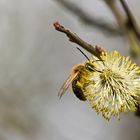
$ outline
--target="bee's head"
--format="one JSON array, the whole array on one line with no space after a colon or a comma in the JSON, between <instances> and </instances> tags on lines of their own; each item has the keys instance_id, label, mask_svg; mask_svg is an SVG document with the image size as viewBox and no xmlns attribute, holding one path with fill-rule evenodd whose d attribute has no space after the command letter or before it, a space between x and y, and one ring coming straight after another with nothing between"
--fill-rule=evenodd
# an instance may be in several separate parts
<instances>
[{"instance_id":1,"label":"bee's head","mask_svg":"<svg viewBox=\"0 0 140 140\"><path fill-rule=\"evenodd\" d=\"M90 72L96 71L95 64L94 66L93 62L87 61L85 64L85 68L90 71L92 71Z\"/></svg>"},{"instance_id":2,"label":"bee's head","mask_svg":"<svg viewBox=\"0 0 140 140\"><path fill-rule=\"evenodd\" d=\"M77 48L85 57L88 61L85 63L85 68L90 71L92 72L97 71L97 72L101 72L101 71L96 69L95 62L98 61L103 61L101 60L96 60L94 61L93 59L89 59L85 53L77 47Z\"/></svg>"},{"instance_id":3,"label":"bee's head","mask_svg":"<svg viewBox=\"0 0 140 140\"><path fill-rule=\"evenodd\" d=\"M94 71L101 73L101 70L98 69L96 65L96 63L97 61L101 61L103 60L94 60L96 61L92 60L90 60L85 63L85 68L91 72L96 72Z\"/></svg>"}]
</instances>

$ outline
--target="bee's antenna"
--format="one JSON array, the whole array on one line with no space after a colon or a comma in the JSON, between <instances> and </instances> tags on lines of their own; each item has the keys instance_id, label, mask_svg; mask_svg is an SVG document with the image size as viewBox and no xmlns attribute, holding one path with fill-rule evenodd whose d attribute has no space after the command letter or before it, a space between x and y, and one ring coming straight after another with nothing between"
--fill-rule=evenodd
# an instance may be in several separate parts
<instances>
[{"instance_id":1,"label":"bee's antenna","mask_svg":"<svg viewBox=\"0 0 140 140\"><path fill-rule=\"evenodd\" d=\"M80 48L76 47L85 57L86 59L90 61L90 60L87 56Z\"/></svg>"}]
</instances>

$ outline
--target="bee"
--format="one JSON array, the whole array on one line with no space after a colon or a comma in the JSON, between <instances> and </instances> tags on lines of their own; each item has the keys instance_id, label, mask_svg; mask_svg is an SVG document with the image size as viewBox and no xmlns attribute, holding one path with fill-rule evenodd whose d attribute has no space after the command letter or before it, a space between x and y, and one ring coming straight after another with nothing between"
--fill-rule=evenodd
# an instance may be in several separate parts
<instances>
[{"instance_id":1,"label":"bee","mask_svg":"<svg viewBox=\"0 0 140 140\"><path fill-rule=\"evenodd\" d=\"M93 60L91 60L78 48L77 48L87 59L89 61L87 61L83 63L78 64L73 67L69 76L60 89L59 93L58 94L59 97L61 98L66 92L69 88L71 85L72 87L72 89L76 97L82 101L86 101L87 100L85 95L84 94L85 87L89 84L94 84L94 80L92 78L95 71L101 72L98 70L97 70Z\"/></svg>"}]
</instances>

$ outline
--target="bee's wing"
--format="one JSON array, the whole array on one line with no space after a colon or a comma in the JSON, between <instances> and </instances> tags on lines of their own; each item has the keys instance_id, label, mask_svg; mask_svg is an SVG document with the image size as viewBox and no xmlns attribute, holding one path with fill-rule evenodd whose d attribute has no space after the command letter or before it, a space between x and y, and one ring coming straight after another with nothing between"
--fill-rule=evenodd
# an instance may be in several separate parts
<instances>
[{"instance_id":1,"label":"bee's wing","mask_svg":"<svg viewBox=\"0 0 140 140\"><path fill-rule=\"evenodd\" d=\"M59 98L61 98L63 96L70 86L72 82L76 77L78 73L76 73L71 75L70 75L64 83L60 89L59 93L58 94Z\"/></svg>"}]
</instances>

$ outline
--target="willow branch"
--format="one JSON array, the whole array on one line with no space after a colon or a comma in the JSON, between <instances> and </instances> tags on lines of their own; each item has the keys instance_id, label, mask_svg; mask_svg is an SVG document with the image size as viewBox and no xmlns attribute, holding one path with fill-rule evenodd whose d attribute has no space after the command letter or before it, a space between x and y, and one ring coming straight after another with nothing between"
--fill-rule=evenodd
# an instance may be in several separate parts
<instances>
[{"instance_id":1,"label":"willow branch","mask_svg":"<svg viewBox=\"0 0 140 140\"><path fill-rule=\"evenodd\" d=\"M93 26L102 31L108 32L110 35L110 33L114 35L122 35L122 33L119 27L115 27L115 26L104 21L102 20L104 19L98 19L92 16L91 16L88 14L83 10L76 5L68 1L64 0L55 0L58 2L63 6L66 8L75 15L79 16L77 17L79 18L83 21L89 25Z\"/></svg>"},{"instance_id":2,"label":"willow branch","mask_svg":"<svg viewBox=\"0 0 140 140\"><path fill-rule=\"evenodd\" d=\"M129 42L130 48L130 52L132 57L137 59L140 63L139 59L140 61L140 41L137 37L137 35L135 33L133 29L132 31L132 25L130 29L130 26L128 26L128 16L127 18L128 10L126 16L123 15L121 10L120 9L117 4L117 0L104 0L104 1L110 9L114 15L118 23L118 24L126 37L127 37ZM133 19L134 19L135 18L131 19L131 21L132 19L134 24L135 23ZM126 9L126 8L125 6L124 12L126 13L125 9ZM135 25L135 30L136 28L136 23Z\"/></svg>"},{"instance_id":3,"label":"willow branch","mask_svg":"<svg viewBox=\"0 0 140 140\"><path fill-rule=\"evenodd\" d=\"M67 29L58 22L55 22L54 25L55 29L60 32L65 33L71 42L78 44L78 45L90 53L94 55L100 59L101 59L100 56L103 51L106 51L104 49L98 46L93 46L90 44L86 42L82 39L75 33L74 33Z\"/></svg>"},{"instance_id":4,"label":"willow branch","mask_svg":"<svg viewBox=\"0 0 140 140\"><path fill-rule=\"evenodd\" d=\"M112 15L113 13L115 17L117 22L120 27L123 33L124 32L126 35L126 23L125 25L126 21L125 18L122 14L122 13L118 7L117 6L116 0L104 0L104 1L107 5L111 11L112 13Z\"/></svg>"},{"instance_id":5,"label":"willow branch","mask_svg":"<svg viewBox=\"0 0 140 140\"><path fill-rule=\"evenodd\" d=\"M140 42L140 33L135 19L127 4L125 1L126 0L120 0L120 2L126 14L127 18L127 25L130 30L131 28Z\"/></svg>"}]
</instances>

